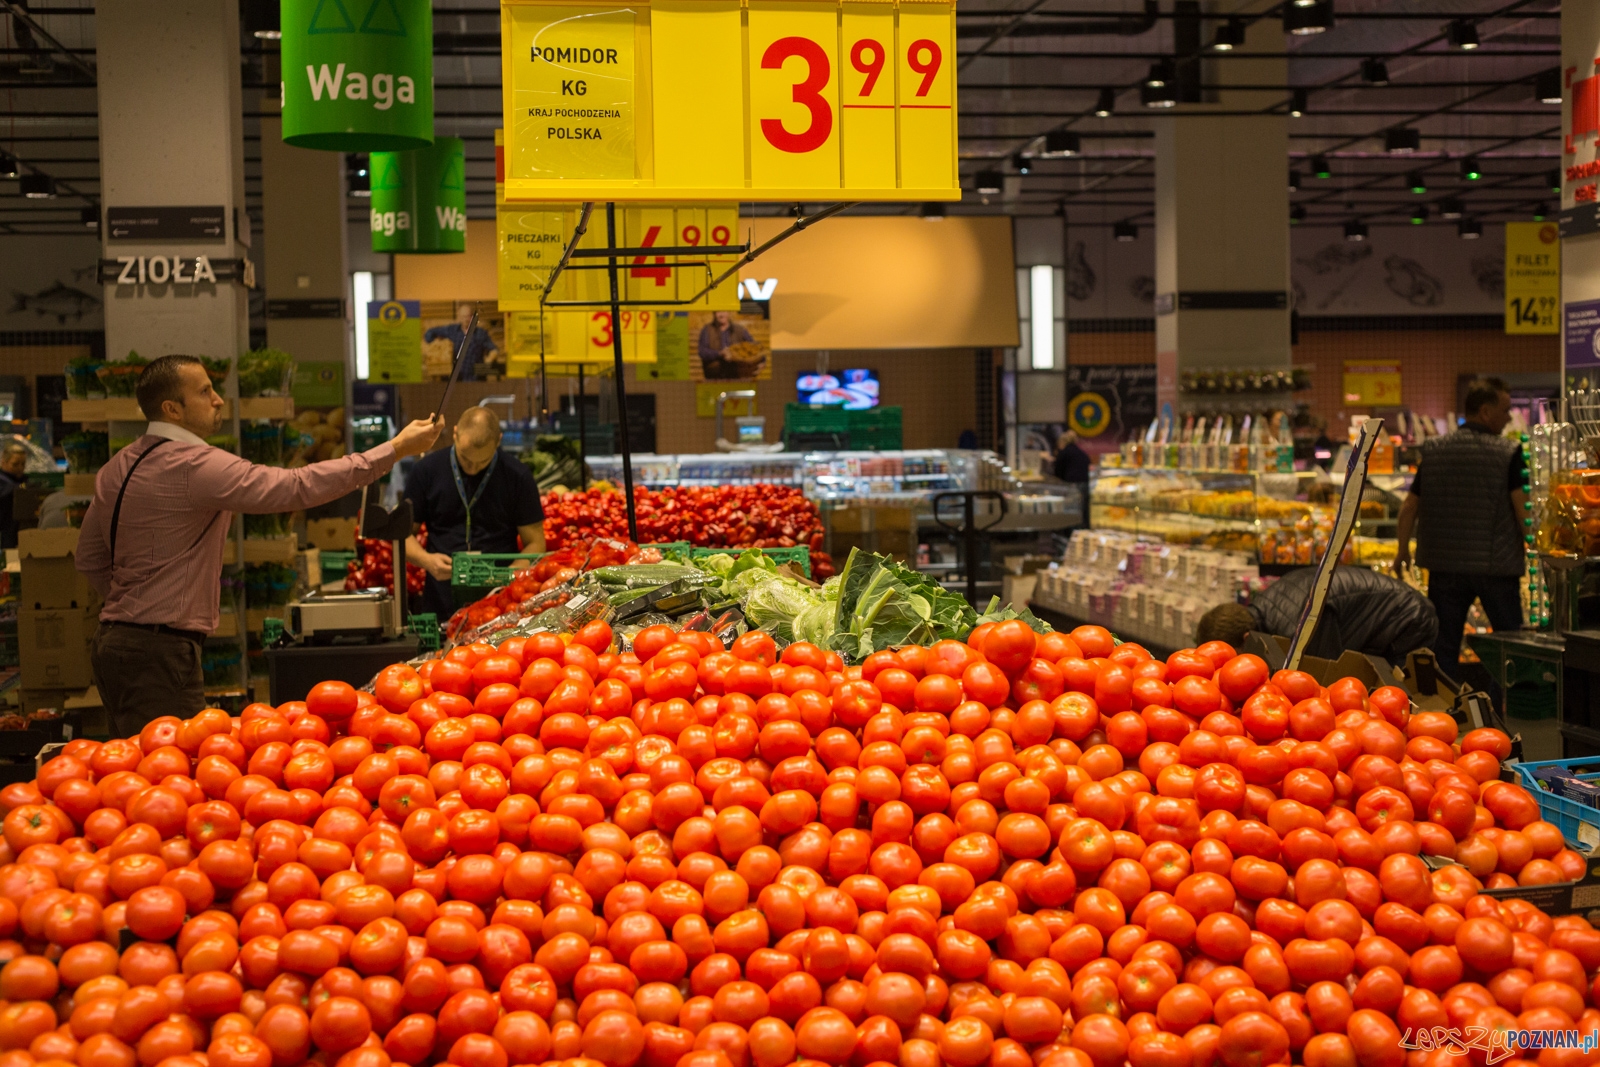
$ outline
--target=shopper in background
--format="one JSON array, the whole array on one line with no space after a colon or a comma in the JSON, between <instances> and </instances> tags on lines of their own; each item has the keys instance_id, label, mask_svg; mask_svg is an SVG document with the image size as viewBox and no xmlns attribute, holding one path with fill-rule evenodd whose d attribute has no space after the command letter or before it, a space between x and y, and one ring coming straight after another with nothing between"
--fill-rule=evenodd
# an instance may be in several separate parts
<instances>
[{"instance_id":1,"label":"shopper in background","mask_svg":"<svg viewBox=\"0 0 1600 1067\"><path fill-rule=\"evenodd\" d=\"M1077 433L1068 430L1059 436L1056 450L1052 463L1052 473L1057 480L1079 489L1082 520L1079 528L1089 528L1089 486L1092 461L1087 452L1079 445Z\"/></svg>"},{"instance_id":2,"label":"shopper in background","mask_svg":"<svg viewBox=\"0 0 1600 1067\"><path fill-rule=\"evenodd\" d=\"M412 501L414 523L427 526L428 546L423 548L415 535L406 540L406 561L424 568L428 576L421 610L433 612L442 624L456 610L451 592L452 554L459 552L511 553L544 551L543 513L537 482L521 461L501 453L501 425L490 410L476 406L465 412L453 430L452 447L427 454L415 463L406 477L405 496Z\"/></svg>"},{"instance_id":3,"label":"shopper in background","mask_svg":"<svg viewBox=\"0 0 1600 1067\"><path fill-rule=\"evenodd\" d=\"M25 471L28 455L27 447L15 438L7 438L0 447L0 549L16 548L18 543L18 518L14 513L16 490L26 482Z\"/></svg>"},{"instance_id":4,"label":"shopper in background","mask_svg":"<svg viewBox=\"0 0 1600 1067\"><path fill-rule=\"evenodd\" d=\"M1428 570L1429 596L1438 614L1438 635L1434 646L1440 668L1453 677L1457 672L1465 622L1474 600L1479 600L1495 631L1516 631L1523 625L1519 580L1526 567L1524 540L1525 462L1519 444L1499 435L1510 420L1511 398L1502 380L1491 378L1471 382L1465 395L1465 424L1451 434L1424 442L1417 471L1398 515L1396 572L1411 562L1410 541L1414 529L1417 537L1416 564Z\"/></svg>"},{"instance_id":5,"label":"shopper in background","mask_svg":"<svg viewBox=\"0 0 1600 1067\"><path fill-rule=\"evenodd\" d=\"M474 309L473 303L463 302L456 305L456 321L444 326L437 326L425 331L424 342L431 342L441 339L448 340L453 350L461 353L462 366L459 381L475 381L475 368L478 362L499 351L488 331L481 325L475 328L470 339L466 337L466 328L470 325ZM463 349L464 338L467 342Z\"/></svg>"},{"instance_id":6,"label":"shopper in background","mask_svg":"<svg viewBox=\"0 0 1600 1067\"><path fill-rule=\"evenodd\" d=\"M91 648L91 670L117 737L136 736L146 723L162 715L193 716L205 706L200 645L218 623L223 546L232 526L232 513L265 514L303 509L327 503L377 479L400 457L424 452L438 436L443 422L414 420L393 439L366 452L292 469L256 465L204 441L221 426L226 408L200 360L183 354L158 357L141 371L135 391L139 407L149 421L146 431L99 470L77 549L77 566L104 600Z\"/></svg>"},{"instance_id":7,"label":"shopper in background","mask_svg":"<svg viewBox=\"0 0 1600 1067\"><path fill-rule=\"evenodd\" d=\"M1337 567L1333 574L1321 617L1306 650L1308 654L1333 660L1349 649L1381 657L1398 666L1412 650L1433 647L1440 623L1430 601L1400 581L1362 567ZM1196 631L1196 644L1219 639L1239 649L1247 633L1254 631L1289 638L1297 629L1315 578L1315 567L1294 569L1253 596L1249 606L1229 602L1212 608L1201 618Z\"/></svg>"}]
</instances>

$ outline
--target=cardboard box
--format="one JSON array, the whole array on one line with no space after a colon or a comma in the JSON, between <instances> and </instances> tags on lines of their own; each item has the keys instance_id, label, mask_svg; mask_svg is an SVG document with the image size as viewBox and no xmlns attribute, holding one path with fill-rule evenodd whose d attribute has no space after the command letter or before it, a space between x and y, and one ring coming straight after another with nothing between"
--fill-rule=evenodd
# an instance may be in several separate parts
<instances>
[{"instance_id":1,"label":"cardboard box","mask_svg":"<svg viewBox=\"0 0 1600 1067\"><path fill-rule=\"evenodd\" d=\"M19 551L22 608L61 609L98 608L99 599L85 576L77 570L75 558L80 532L77 528L19 530Z\"/></svg>"},{"instance_id":2,"label":"cardboard box","mask_svg":"<svg viewBox=\"0 0 1600 1067\"><path fill-rule=\"evenodd\" d=\"M356 547L356 519L327 519L307 520L305 544L326 551L354 551Z\"/></svg>"},{"instance_id":3,"label":"cardboard box","mask_svg":"<svg viewBox=\"0 0 1600 1067\"><path fill-rule=\"evenodd\" d=\"M89 645L98 624L98 609L93 607L67 608L34 608L25 606L18 614L18 642L22 684L25 689L72 688L81 689L92 684Z\"/></svg>"}]
</instances>

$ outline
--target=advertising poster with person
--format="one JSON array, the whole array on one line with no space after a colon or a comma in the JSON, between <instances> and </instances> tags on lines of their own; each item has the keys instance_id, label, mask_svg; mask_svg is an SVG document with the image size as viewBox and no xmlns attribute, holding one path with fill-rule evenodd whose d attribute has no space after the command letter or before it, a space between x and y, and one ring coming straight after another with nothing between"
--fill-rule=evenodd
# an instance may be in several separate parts
<instances>
[{"instance_id":1,"label":"advertising poster with person","mask_svg":"<svg viewBox=\"0 0 1600 1067\"><path fill-rule=\"evenodd\" d=\"M770 321L764 316L718 311L688 313L690 378L694 381L770 380L772 376L772 352L770 340Z\"/></svg>"}]
</instances>

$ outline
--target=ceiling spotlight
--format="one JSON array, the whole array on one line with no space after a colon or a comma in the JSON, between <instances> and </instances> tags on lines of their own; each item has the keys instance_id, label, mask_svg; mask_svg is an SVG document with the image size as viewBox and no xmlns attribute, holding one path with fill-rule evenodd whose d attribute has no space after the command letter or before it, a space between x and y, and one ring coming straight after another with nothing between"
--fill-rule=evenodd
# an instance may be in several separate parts
<instances>
[{"instance_id":1,"label":"ceiling spotlight","mask_svg":"<svg viewBox=\"0 0 1600 1067\"><path fill-rule=\"evenodd\" d=\"M1410 127L1396 127L1385 131L1385 150L1392 154L1408 154L1416 152L1420 147L1420 133L1417 129Z\"/></svg>"},{"instance_id":2,"label":"ceiling spotlight","mask_svg":"<svg viewBox=\"0 0 1600 1067\"><path fill-rule=\"evenodd\" d=\"M1172 74L1170 66L1165 61L1152 64L1147 78L1140 85L1141 103L1148 108L1167 108L1175 106L1177 102L1176 90L1172 83Z\"/></svg>"},{"instance_id":3,"label":"ceiling spotlight","mask_svg":"<svg viewBox=\"0 0 1600 1067\"><path fill-rule=\"evenodd\" d=\"M353 153L346 156L346 166L347 186L350 197L371 197L371 186L369 168L369 156Z\"/></svg>"},{"instance_id":4,"label":"ceiling spotlight","mask_svg":"<svg viewBox=\"0 0 1600 1067\"><path fill-rule=\"evenodd\" d=\"M1320 179L1327 179L1331 177L1331 167L1326 156L1319 154L1311 157L1310 168L1314 177Z\"/></svg>"},{"instance_id":5,"label":"ceiling spotlight","mask_svg":"<svg viewBox=\"0 0 1600 1067\"><path fill-rule=\"evenodd\" d=\"M1542 103L1556 105L1561 104L1563 99L1561 72L1558 67L1539 72L1534 78L1534 98Z\"/></svg>"},{"instance_id":6,"label":"ceiling spotlight","mask_svg":"<svg viewBox=\"0 0 1600 1067\"><path fill-rule=\"evenodd\" d=\"M1383 86L1389 84L1389 76L1386 63L1380 58L1373 57L1363 60L1361 64L1361 78L1366 84Z\"/></svg>"},{"instance_id":7,"label":"ceiling spotlight","mask_svg":"<svg viewBox=\"0 0 1600 1067\"><path fill-rule=\"evenodd\" d=\"M1546 181L1552 193L1561 193L1563 188L1562 173L1560 169L1552 169L1546 173Z\"/></svg>"},{"instance_id":8,"label":"ceiling spotlight","mask_svg":"<svg viewBox=\"0 0 1600 1067\"><path fill-rule=\"evenodd\" d=\"M1291 192L1297 192L1301 189L1302 176L1300 171L1292 168L1289 172L1288 183L1288 190Z\"/></svg>"},{"instance_id":9,"label":"ceiling spotlight","mask_svg":"<svg viewBox=\"0 0 1600 1067\"><path fill-rule=\"evenodd\" d=\"M1012 155L1012 163L1017 172L1022 175L1026 175L1030 173L1032 168L1032 164L1030 159L1024 156L1020 151Z\"/></svg>"},{"instance_id":10,"label":"ceiling spotlight","mask_svg":"<svg viewBox=\"0 0 1600 1067\"><path fill-rule=\"evenodd\" d=\"M1457 197L1447 197L1437 202L1441 218L1448 219L1459 219L1464 212L1463 202Z\"/></svg>"},{"instance_id":11,"label":"ceiling spotlight","mask_svg":"<svg viewBox=\"0 0 1600 1067\"><path fill-rule=\"evenodd\" d=\"M1368 236L1368 228L1366 224L1356 220L1351 220L1345 224L1344 231L1345 240L1351 242L1361 242L1366 240Z\"/></svg>"},{"instance_id":12,"label":"ceiling spotlight","mask_svg":"<svg viewBox=\"0 0 1600 1067\"><path fill-rule=\"evenodd\" d=\"M1216 51L1230 51L1244 44L1245 40L1246 28L1244 22L1237 18L1230 18L1219 26L1218 25L1211 48Z\"/></svg>"},{"instance_id":13,"label":"ceiling spotlight","mask_svg":"<svg viewBox=\"0 0 1600 1067\"><path fill-rule=\"evenodd\" d=\"M1043 149L1038 154L1039 158L1065 158L1079 155L1081 151L1080 135L1074 131L1059 130L1050 132L1045 135Z\"/></svg>"},{"instance_id":14,"label":"ceiling spotlight","mask_svg":"<svg viewBox=\"0 0 1600 1067\"><path fill-rule=\"evenodd\" d=\"M919 213L921 218L932 219L941 219L946 217L947 211L946 204L942 202L927 202L922 205Z\"/></svg>"},{"instance_id":15,"label":"ceiling spotlight","mask_svg":"<svg viewBox=\"0 0 1600 1067\"><path fill-rule=\"evenodd\" d=\"M1324 32L1332 28L1335 22L1332 0L1310 0L1306 2L1295 0L1295 3L1285 6L1282 10L1283 31L1300 37Z\"/></svg>"},{"instance_id":16,"label":"ceiling spotlight","mask_svg":"<svg viewBox=\"0 0 1600 1067\"><path fill-rule=\"evenodd\" d=\"M1476 24L1468 19L1456 19L1447 24L1445 31L1447 40L1450 47L1463 50L1472 50L1479 47L1480 41Z\"/></svg>"},{"instance_id":17,"label":"ceiling spotlight","mask_svg":"<svg viewBox=\"0 0 1600 1067\"><path fill-rule=\"evenodd\" d=\"M46 174L36 172L22 175L20 179L19 187L24 197L30 199L54 199L57 194L54 179Z\"/></svg>"},{"instance_id":18,"label":"ceiling spotlight","mask_svg":"<svg viewBox=\"0 0 1600 1067\"><path fill-rule=\"evenodd\" d=\"M1290 214L1290 221L1291 225L1295 225L1304 222L1308 214L1306 206L1297 204L1291 207Z\"/></svg>"},{"instance_id":19,"label":"ceiling spotlight","mask_svg":"<svg viewBox=\"0 0 1600 1067\"><path fill-rule=\"evenodd\" d=\"M80 221L87 229L97 229L100 221L99 212L97 208L90 206L86 206L80 210Z\"/></svg>"},{"instance_id":20,"label":"ceiling spotlight","mask_svg":"<svg viewBox=\"0 0 1600 1067\"><path fill-rule=\"evenodd\" d=\"M282 35L280 30L274 29L257 29L253 34L255 38L262 40L280 40Z\"/></svg>"},{"instance_id":21,"label":"ceiling spotlight","mask_svg":"<svg viewBox=\"0 0 1600 1067\"><path fill-rule=\"evenodd\" d=\"M1427 192L1427 185L1424 176L1419 172L1412 172L1406 176L1405 180L1408 187L1413 194L1422 195Z\"/></svg>"},{"instance_id":22,"label":"ceiling spotlight","mask_svg":"<svg viewBox=\"0 0 1600 1067\"><path fill-rule=\"evenodd\" d=\"M1110 117L1114 112L1116 91L1109 87L1100 89L1094 113L1097 117L1104 118Z\"/></svg>"},{"instance_id":23,"label":"ceiling spotlight","mask_svg":"<svg viewBox=\"0 0 1600 1067\"><path fill-rule=\"evenodd\" d=\"M996 195L1002 192L1004 176L1000 170L983 170L976 173L976 191L981 195Z\"/></svg>"},{"instance_id":24,"label":"ceiling spotlight","mask_svg":"<svg viewBox=\"0 0 1600 1067\"><path fill-rule=\"evenodd\" d=\"M1476 220L1464 220L1458 222L1458 237L1464 240L1475 240L1482 237L1482 223Z\"/></svg>"},{"instance_id":25,"label":"ceiling spotlight","mask_svg":"<svg viewBox=\"0 0 1600 1067\"><path fill-rule=\"evenodd\" d=\"M1138 233L1138 226L1131 221L1123 220L1115 223L1113 227L1113 236L1117 242L1131 242L1137 239Z\"/></svg>"},{"instance_id":26,"label":"ceiling spotlight","mask_svg":"<svg viewBox=\"0 0 1600 1067\"><path fill-rule=\"evenodd\" d=\"M1426 206L1418 205L1412 212L1410 219L1411 225L1420 225L1425 224L1429 216L1429 212Z\"/></svg>"},{"instance_id":27,"label":"ceiling spotlight","mask_svg":"<svg viewBox=\"0 0 1600 1067\"><path fill-rule=\"evenodd\" d=\"M1475 156L1469 156L1462 160L1460 166L1460 173L1462 178L1467 181L1478 181L1483 175L1479 162Z\"/></svg>"},{"instance_id":28,"label":"ceiling spotlight","mask_svg":"<svg viewBox=\"0 0 1600 1067\"><path fill-rule=\"evenodd\" d=\"M19 174L19 166L16 157L8 152L0 150L0 178L16 178Z\"/></svg>"},{"instance_id":29,"label":"ceiling spotlight","mask_svg":"<svg viewBox=\"0 0 1600 1067\"><path fill-rule=\"evenodd\" d=\"M1301 88L1292 90L1289 114L1294 117L1301 117L1308 109L1308 90Z\"/></svg>"}]
</instances>

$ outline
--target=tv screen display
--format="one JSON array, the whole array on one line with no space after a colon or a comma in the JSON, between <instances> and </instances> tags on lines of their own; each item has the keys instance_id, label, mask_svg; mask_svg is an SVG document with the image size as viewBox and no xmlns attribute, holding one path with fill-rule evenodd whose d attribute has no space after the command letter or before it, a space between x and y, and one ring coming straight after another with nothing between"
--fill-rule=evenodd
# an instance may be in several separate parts
<instances>
[{"instance_id":1,"label":"tv screen display","mask_svg":"<svg viewBox=\"0 0 1600 1067\"><path fill-rule=\"evenodd\" d=\"M823 373L807 372L799 374L797 379L798 403L815 407L838 406L848 410L859 410L877 407L880 401L880 385L875 370L858 368Z\"/></svg>"}]
</instances>

